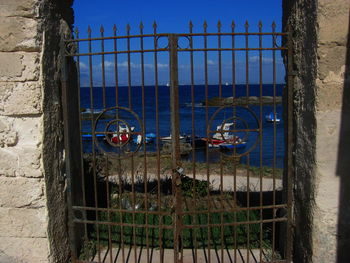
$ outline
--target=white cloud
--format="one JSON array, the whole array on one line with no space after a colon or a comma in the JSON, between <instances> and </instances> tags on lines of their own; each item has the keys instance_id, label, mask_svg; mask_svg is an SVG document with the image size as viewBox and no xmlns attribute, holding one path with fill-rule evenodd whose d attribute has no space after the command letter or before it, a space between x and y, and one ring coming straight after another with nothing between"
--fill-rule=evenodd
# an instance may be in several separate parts
<instances>
[{"instance_id":1,"label":"white cloud","mask_svg":"<svg viewBox=\"0 0 350 263\"><path fill-rule=\"evenodd\" d=\"M249 57L249 62L255 63L259 63L260 59L260 57L258 56L251 56L253 57ZM262 63L273 63L273 58L269 57L262 57ZM277 62L275 63L282 63L282 58L280 57L276 57L275 61Z\"/></svg>"},{"instance_id":2,"label":"white cloud","mask_svg":"<svg viewBox=\"0 0 350 263\"><path fill-rule=\"evenodd\" d=\"M208 59L207 62L208 65L215 65L216 63L212 60Z\"/></svg>"},{"instance_id":3,"label":"white cloud","mask_svg":"<svg viewBox=\"0 0 350 263\"><path fill-rule=\"evenodd\" d=\"M106 61L104 62L105 68L106 70L113 69L114 69L115 63L110 61ZM118 62L118 68L121 69L127 69L129 64L128 65L128 61ZM136 63L130 62L130 68L133 69L141 69L141 65L140 63ZM159 69L163 69L168 68L168 64L159 63L157 64L158 68ZM154 69L154 64L149 63L145 63L143 68ZM102 63L100 63L97 67L96 65L96 69L101 69L102 65ZM84 66L87 68L85 64Z\"/></svg>"},{"instance_id":4,"label":"white cloud","mask_svg":"<svg viewBox=\"0 0 350 263\"><path fill-rule=\"evenodd\" d=\"M88 66L84 63L80 61L79 64L80 70L82 70L83 71L88 69Z\"/></svg>"}]
</instances>

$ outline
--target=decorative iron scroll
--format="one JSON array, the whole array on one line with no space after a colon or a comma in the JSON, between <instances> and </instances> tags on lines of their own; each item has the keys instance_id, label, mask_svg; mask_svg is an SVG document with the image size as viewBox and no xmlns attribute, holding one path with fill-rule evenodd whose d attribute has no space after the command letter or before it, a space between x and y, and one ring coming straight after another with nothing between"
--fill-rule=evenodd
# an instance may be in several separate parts
<instances>
[{"instance_id":1,"label":"decorative iron scroll","mask_svg":"<svg viewBox=\"0 0 350 263\"><path fill-rule=\"evenodd\" d=\"M215 111L209 121L207 129L208 137L208 143L213 146L215 145L215 140L221 141L221 146L232 147L231 151L223 152L226 156L233 157L240 157L249 153L258 145L261 131L259 119L255 113L251 109L247 107L234 106L224 106ZM231 110L230 117L223 119L219 117L220 113L226 115L225 110ZM255 141L244 147L247 142L252 140L252 133L256 133ZM219 126L215 125L220 118L221 123ZM239 116L245 113L245 117Z\"/></svg>"},{"instance_id":2,"label":"decorative iron scroll","mask_svg":"<svg viewBox=\"0 0 350 263\"><path fill-rule=\"evenodd\" d=\"M105 109L98 115L95 121L94 130L93 134L95 138L95 144L100 152L120 158L128 158L139 150L144 139L142 122L135 112L127 108L118 106ZM98 139L98 135L104 135L103 140ZM136 143L136 139L138 139L138 143Z\"/></svg>"}]
</instances>

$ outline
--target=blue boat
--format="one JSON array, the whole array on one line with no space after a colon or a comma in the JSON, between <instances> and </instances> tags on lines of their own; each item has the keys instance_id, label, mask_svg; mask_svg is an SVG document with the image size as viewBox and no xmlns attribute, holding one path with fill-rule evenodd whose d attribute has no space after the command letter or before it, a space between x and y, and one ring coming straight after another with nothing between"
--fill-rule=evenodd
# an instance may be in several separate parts
<instances>
[{"instance_id":1,"label":"blue boat","mask_svg":"<svg viewBox=\"0 0 350 263\"><path fill-rule=\"evenodd\" d=\"M268 122L275 122L277 123L281 121L280 117L279 119L276 112L275 116L273 112L271 112L271 113L265 116L265 120Z\"/></svg>"},{"instance_id":2,"label":"blue boat","mask_svg":"<svg viewBox=\"0 0 350 263\"><path fill-rule=\"evenodd\" d=\"M92 134L82 134L82 139L86 139L87 140L92 139L93 135L92 137ZM106 136L103 134L95 134L96 139L97 138L102 138Z\"/></svg>"},{"instance_id":3,"label":"blue boat","mask_svg":"<svg viewBox=\"0 0 350 263\"><path fill-rule=\"evenodd\" d=\"M219 144L220 149L224 150L228 150L239 149L244 148L246 146L246 142L242 142L237 144L227 143L223 143Z\"/></svg>"}]
</instances>

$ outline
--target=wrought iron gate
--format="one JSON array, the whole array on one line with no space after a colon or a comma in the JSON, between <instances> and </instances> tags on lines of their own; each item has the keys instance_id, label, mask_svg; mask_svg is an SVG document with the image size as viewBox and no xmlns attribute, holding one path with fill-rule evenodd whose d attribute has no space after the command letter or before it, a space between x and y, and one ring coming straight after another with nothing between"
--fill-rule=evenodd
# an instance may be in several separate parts
<instances>
[{"instance_id":1,"label":"wrought iron gate","mask_svg":"<svg viewBox=\"0 0 350 263\"><path fill-rule=\"evenodd\" d=\"M291 138L292 130L290 101L292 94L291 54L287 33L276 32L274 23L267 33L259 22L258 32L249 32L248 22L244 27L244 32L236 32L233 22L229 32L223 32L219 21L216 33L209 33L205 22L202 32L194 32L190 22L189 33L173 34L157 33L157 25L153 24L153 34L145 34L143 24L139 28L139 34L132 35L128 25L125 35L119 36L114 26L112 36L106 37L103 27L96 38L89 27L87 38L79 38L79 32L75 31L75 38L63 40L65 62L62 68L62 76L65 128L70 234L73 261L116 262L291 262L291 191L292 179ZM78 82L74 81L74 74L78 74Z\"/></svg>"}]
</instances>

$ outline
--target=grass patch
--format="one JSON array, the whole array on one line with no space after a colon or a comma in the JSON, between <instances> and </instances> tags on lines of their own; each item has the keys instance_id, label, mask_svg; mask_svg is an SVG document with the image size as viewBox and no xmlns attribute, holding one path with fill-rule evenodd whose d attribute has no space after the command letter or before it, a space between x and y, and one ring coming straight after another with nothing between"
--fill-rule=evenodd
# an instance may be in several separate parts
<instances>
[{"instance_id":1,"label":"grass patch","mask_svg":"<svg viewBox=\"0 0 350 263\"><path fill-rule=\"evenodd\" d=\"M225 212L221 213L215 212L208 213L208 212L199 213L195 215L184 215L181 220L184 227L182 234L182 244L183 248L190 248L199 247L206 248L210 246L213 248L243 248L248 246L248 239L250 248L259 248L260 229L259 224L250 224L230 225L220 226L220 224L231 224L234 222L239 222L254 221L259 219L259 215L254 211L250 211L248 221L248 216L246 211L240 211L238 212ZM111 213L110 222L118 224L126 224L126 226L114 225L115 226L99 225L99 237L101 245L108 245L108 233L111 232L112 242L116 244L124 244L126 247L134 245L139 246L146 246L148 242L150 247L174 248L174 223L171 215L162 216L155 214L148 214L144 212L139 213ZM99 221L108 222L108 216L106 212L99 212ZM95 228L91 236L96 240L97 236L97 229ZM215 225L209 227L208 224Z\"/></svg>"}]
</instances>

